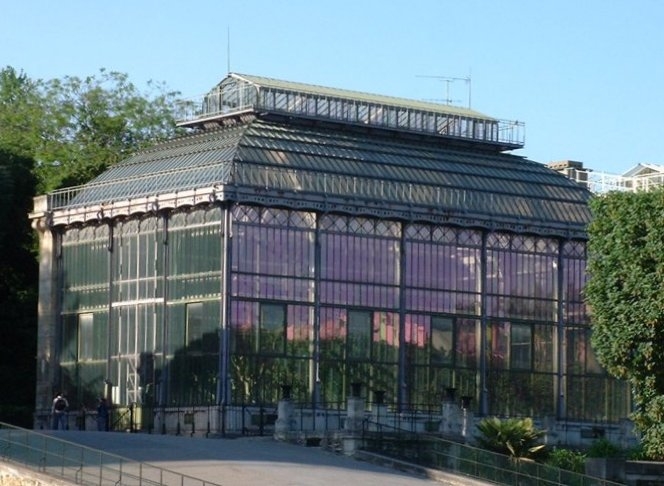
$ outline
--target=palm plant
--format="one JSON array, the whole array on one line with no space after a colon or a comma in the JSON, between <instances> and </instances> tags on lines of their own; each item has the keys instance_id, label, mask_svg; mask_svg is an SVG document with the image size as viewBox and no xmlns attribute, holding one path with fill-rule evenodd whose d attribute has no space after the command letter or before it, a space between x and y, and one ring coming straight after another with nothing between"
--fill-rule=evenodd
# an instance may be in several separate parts
<instances>
[{"instance_id":1,"label":"palm plant","mask_svg":"<svg viewBox=\"0 0 664 486\"><path fill-rule=\"evenodd\" d=\"M507 455L515 459L538 459L545 454L545 445L540 443L540 439L545 435L546 431L536 429L531 418L510 418L502 420L496 417L489 417L482 420L477 426L481 434L476 438L480 446L491 451Z\"/></svg>"}]
</instances>

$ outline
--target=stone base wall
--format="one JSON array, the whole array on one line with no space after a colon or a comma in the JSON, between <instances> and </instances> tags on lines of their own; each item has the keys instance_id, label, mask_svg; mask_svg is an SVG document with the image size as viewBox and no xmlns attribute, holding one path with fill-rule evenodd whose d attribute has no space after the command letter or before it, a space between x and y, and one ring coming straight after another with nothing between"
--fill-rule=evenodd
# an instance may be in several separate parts
<instances>
[{"instance_id":1,"label":"stone base wall","mask_svg":"<svg viewBox=\"0 0 664 486\"><path fill-rule=\"evenodd\" d=\"M0 486L73 486L75 483L65 481L53 478L46 475L39 474L26 468L16 465L8 463L0 462Z\"/></svg>"}]
</instances>

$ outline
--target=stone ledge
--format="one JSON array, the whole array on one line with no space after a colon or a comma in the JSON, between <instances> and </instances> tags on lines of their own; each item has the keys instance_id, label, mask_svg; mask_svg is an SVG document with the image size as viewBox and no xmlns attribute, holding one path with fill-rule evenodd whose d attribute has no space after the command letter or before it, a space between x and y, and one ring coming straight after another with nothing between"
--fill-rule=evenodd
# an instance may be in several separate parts
<instances>
[{"instance_id":1,"label":"stone ledge","mask_svg":"<svg viewBox=\"0 0 664 486\"><path fill-rule=\"evenodd\" d=\"M39 473L25 467L12 463L4 462L0 461L0 486L71 486L77 483L67 481L49 476L45 474Z\"/></svg>"}]
</instances>

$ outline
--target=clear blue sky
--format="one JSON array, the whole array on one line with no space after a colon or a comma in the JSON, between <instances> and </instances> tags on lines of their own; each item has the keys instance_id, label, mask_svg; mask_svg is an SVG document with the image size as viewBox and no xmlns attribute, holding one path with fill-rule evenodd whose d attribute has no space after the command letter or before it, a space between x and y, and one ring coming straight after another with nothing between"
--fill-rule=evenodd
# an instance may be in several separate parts
<instances>
[{"instance_id":1,"label":"clear blue sky","mask_svg":"<svg viewBox=\"0 0 664 486\"><path fill-rule=\"evenodd\" d=\"M434 77L472 77L472 108L498 118L526 122L526 146L517 153L540 162L567 159L578 160L598 171L621 173L641 162L664 163L664 0L408 0L110 0L4 0L0 13L0 66L13 66L31 77L46 79L97 74L100 68L124 72L142 89L148 80L161 81L187 98L204 93L230 71L415 99L442 100L448 97L448 83ZM464 107L468 102L467 86L460 81L449 83L449 97Z\"/></svg>"}]
</instances>

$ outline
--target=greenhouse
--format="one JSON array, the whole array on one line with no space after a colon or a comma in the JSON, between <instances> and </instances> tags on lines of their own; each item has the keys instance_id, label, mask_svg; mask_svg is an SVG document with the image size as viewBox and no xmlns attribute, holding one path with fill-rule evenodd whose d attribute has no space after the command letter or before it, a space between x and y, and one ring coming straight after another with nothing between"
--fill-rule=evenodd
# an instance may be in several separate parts
<instances>
[{"instance_id":1,"label":"greenhouse","mask_svg":"<svg viewBox=\"0 0 664 486\"><path fill-rule=\"evenodd\" d=\"M36 417L48 410L55 392L65 391L73 408L88 407L103 393L117 406L142 411L138 427L169 424L167 417L204 410L215 415L212 428L232 427L222 415L237 406L273 409L287 388L294 402L316 409L342 409L353 385L361 383L368 403L379 398L395 411L429 410L439 407L447 389L456 389L477 415L552 417L564 421L615 423L630 413L628 387L604 375L591 350L589 320L582 294L585 277L589 190L539 163L509 152L524 146L524 124L492 118L470 109L231 73L201 99L187 103L180 124L189 134L155 145L117 164L88 184L37 197L31 217L40 237L40 296Z\"/></svg>"}]
</instances>

